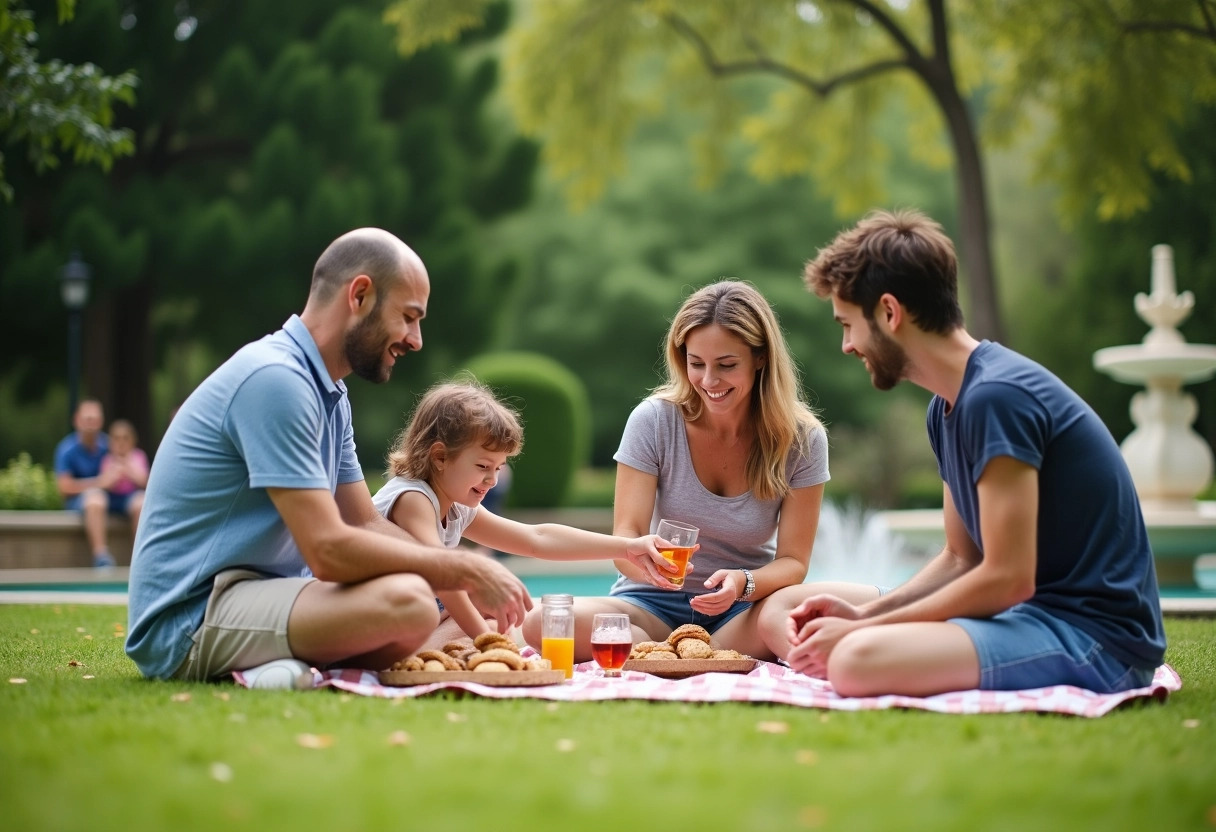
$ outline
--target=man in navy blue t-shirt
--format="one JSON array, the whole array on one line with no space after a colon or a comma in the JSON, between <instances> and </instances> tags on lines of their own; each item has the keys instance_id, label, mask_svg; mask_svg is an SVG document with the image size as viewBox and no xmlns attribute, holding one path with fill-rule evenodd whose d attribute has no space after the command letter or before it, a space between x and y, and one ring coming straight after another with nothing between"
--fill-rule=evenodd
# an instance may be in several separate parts
<instances>
[{"instance_id":1,"label":"man in navy blue t-shirt","mask_svg":"<svg viewBox=\"0 0 1216 832\"><path fill-rule=\"evenodd\" d=\"M1047 369L998 344L975 339L965 331L958 298L954 247L937 223L916 212L875 212L838 237L805 268L804 281L817 296L829 299L844 331L842 350L863 360L875 387L885 391L905 379L935 394L927 413L928 432L944 484L945 549L909 581L887 594L871 586L790 587L773 610L790 609L783 655L796 670L829 680L840 695L928 695L960 689L1021 689L1068 684L1104 693L1149 685L1165 649L1156 574L1140 505L1128 470L1111 435L1094 411Z\"/></svg>"}]
</instances>

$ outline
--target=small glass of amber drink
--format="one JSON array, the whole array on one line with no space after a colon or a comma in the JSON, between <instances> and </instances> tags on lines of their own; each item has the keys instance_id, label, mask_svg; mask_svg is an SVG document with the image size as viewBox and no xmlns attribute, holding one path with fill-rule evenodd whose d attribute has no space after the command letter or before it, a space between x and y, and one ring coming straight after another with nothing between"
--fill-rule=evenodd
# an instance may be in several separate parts
<instances>
[{"instance_id":1,"label":"small glass of amber drink","mask_svg":"<svg viewBox=\"0 0 1216 832\"><path fill-rule=\"evenodd\" d=\"M695 547L699 533L698 528L679 522L663 519L659 524L656 532L658 537L672 545L660 547L660 554L678 568L678 572L667 576L672 585L679 587L683 586L689 560Z\"/></svg>"},{"instance_id":2,"label":"small glass of amber drink","mask_svg":"<svg viewBox=\"0 0 1216 832\"><path fill-rule=\"evenodd\" d=\"M593 618L591 638L592 655L596 663L603 669L605 677L620 677L621 668L627 659L632 647L632 631L628 614L596 614Z\"/></svg>"}]
</instances>

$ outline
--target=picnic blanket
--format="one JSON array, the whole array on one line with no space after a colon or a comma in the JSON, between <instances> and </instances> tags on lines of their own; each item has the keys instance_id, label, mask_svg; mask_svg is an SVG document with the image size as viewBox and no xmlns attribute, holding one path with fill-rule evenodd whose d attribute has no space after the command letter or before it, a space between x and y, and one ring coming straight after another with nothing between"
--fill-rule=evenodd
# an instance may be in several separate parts
<instances>
[{"instance_id":1,"label":"picnic blanket","mask_svg":"<svg viewBox=\"0 0 1216 832\"><path fill-rule=\"evenodd\" d=\"M576 665L573 678L562 684L539 687L493 687L472 682L458 681L397 688L381 684L375 672L353 669L314 672L314 688L331 688L360 695L384 698L414 698L446 690L457 690L489 698L532 698L565 702L634 699L688 702L752 702L849 711L895 708L908 708L955 714L1005 713L1035 711L1097 718L1128 702L1143 699L1163 701L1182 686L1181 678L1168 664L1159 667L1150 686L1113 694L1101 694L1067 685L1015 691L968 690L925 697L891 695L874 697L848 698L837 695L828 682L805 676L780 663L761 662L748 674L709 673L680 680L665 679L640 672L624 672L620 678L607 678L593 661Z\"/></svg>"}]
</instances>

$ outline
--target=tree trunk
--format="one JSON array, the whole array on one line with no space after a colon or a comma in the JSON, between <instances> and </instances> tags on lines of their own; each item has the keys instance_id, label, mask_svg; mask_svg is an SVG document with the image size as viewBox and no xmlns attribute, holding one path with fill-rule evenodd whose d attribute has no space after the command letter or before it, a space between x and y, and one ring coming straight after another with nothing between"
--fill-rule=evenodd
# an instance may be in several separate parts
<instances>
[{"instance_id":1,"label":"tree trunk","mask_svg":"<svg viewBox=\"0 0 1216 832\"><path fill-rule=\"evenodd\" d=\"M113 356L112 371L115 399L113 416L129 419L134 425L142 447L151 455L153 427L150 390L152 371L152 344L150 324L151 299L152 291L148 281L142 281L119 292L115 312L112 345Z\"/></svg>"},{"instance_id":2,"label":"tree trunk","mask_svg":"<svg viewBox=\"0 0 1216 832\"><path fill-rule=\"evenodd\" d=\"M955 96L956 102L948 106L943 102L957 161L956 181L960 243L960 265L969 293L968 330L977 337L1004 342L1005 336L992 260L990 219L987 201L985 176L973 127L963 102Z\"/></svg>"},{"instance_id":3,"label":"tree trunk","mask_svg":"<svg viewBox=\"0 0 1216 832\"><path fill-rule=\"evenodd\" d=\"M955 152L957 200L960 240L960 267L969 293L967 329L978 337L1004 342L1005 336L991 253L991 227L987 201L985 176L975 129L970 113L958 89L951 62L947 18L944 0L931 0L930 7L934 54L929 60L913 59L913 66L928 87L943 113Z\"/></svg>"},{"instance_id":4,"label":"tree trunk","mask_svg":"<svg viewBox=\"0 0 1216 832\"><path fill-rule=\"evenodd\" d=\"M135 427L142 448L151 454L152 431L150 387L152 371L152 356L149 314L151 309L151 291L144 283L99 296L90 304L86 314L81 397L97 398L104 407L107 426L116 418L128 419Z\"/></svg>"}]
</instances>

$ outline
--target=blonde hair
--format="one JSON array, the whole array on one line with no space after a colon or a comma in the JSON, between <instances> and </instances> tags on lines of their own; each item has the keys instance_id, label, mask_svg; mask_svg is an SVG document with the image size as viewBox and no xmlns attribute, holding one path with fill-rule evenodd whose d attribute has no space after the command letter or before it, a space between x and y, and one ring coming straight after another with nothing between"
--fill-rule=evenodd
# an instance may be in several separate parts
<instances>
[{"instance_id":1,"label":"blonde hair","mask_svg":"<svg viewBox=\"0 0 1216 832\"><path fill-rule=\"evenodd\" d=\"M719 325L744 341L757 359L764 359L751 394L751 411L757 439L746 462L746 475L750 490L760 499L782 498L791 490L787 477L787 458L796 444L803 453L805 438L816 428L822 428L821 422L802 398L798 372L772 309L764 297L747 282L725 280L703 287L686 300L673 319L667 335L665 355L667 381L652 392L655 397L677 405L686 421L694 421L702 415L703 402L687 376L686 341L693 329L711 324Z\"/></svg>"},{"instance_id":2,"label":"blonde hair","mask_svg":"<svg viewBox=\"0 0 1216 832\"><path fill-rule=\"evenodd\" d=\"M428 390L419 401L406 426L397 436L387 458L387 476L429 480L434 472L430 451L435 442L442 443L449 453L455 454L475 444L495 452L502 451L513 457L522 449L523 431L517 413L497 399L488 387L471 378L439 383Z\"/></svg>"}]
</instances>

